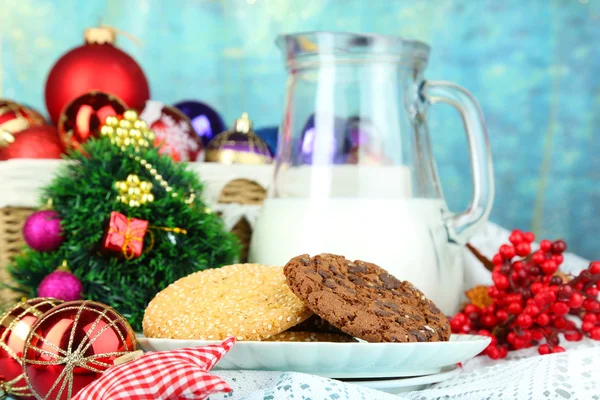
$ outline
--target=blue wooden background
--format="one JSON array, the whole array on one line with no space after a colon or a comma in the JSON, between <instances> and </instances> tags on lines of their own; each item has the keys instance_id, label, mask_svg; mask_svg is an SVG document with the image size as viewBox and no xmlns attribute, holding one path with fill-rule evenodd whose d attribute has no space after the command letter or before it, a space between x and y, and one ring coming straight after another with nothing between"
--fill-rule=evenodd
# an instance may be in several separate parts
<instances>
[{"instance_id":1,"label":"blue wooden background","mask_svg":"<svg viewBox=\"0 0 600 400\"><path fill-rule=\"evenodd\" d=\"M532 229L541 236L567 238L571 250L587 257L600 257L597 249L600 220L600 4L599 0L172 0L0 0L0 96L12 98L43 110L43 89L47 73L63 52L81 43L84 28L101 23L127 31L144 42L139 48L122 36L117 43L139 61L149 78L153 98L169 103L190 98L211 103L230 122L243 111L248 111L258 127L279 124L282 107L285 74L279 53L273 42L278 33L314 30L335 30L404 35L431 43L433 51L427 73L428 78L452 80L468 88L480 101L487 119L495 162L497 193L492 219L508 228ZM429 117L438 164L451 208L464 209L471 194L469 163L464 135L457 114L443 107L435 107Z\"/></svg>"}]
</instances>

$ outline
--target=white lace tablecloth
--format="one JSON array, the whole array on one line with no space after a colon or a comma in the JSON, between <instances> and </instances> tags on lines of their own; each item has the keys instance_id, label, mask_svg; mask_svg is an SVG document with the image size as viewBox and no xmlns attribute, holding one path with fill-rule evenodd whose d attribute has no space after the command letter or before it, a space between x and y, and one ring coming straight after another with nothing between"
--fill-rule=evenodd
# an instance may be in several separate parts
<instances>
[{"instance_id":1,"label":"white lace tablecloth","mask_svg":"<svg viewBox=\"0 0 600 400\"><path fill-rule=\"evenodd\" d=\"M567 352L543 356L539 356L534 348L513 352L504 360L494 361L486 357L478 357L464 364L462 373L455 378L433 385L428 389L397 394L393 395L365 388L352 384L299 373L291 373L251 371L220 371L216 373L227 381L233 389L232 393L225 395L211 396L210 400L274 400L307 399L355 400L372 399L382 400L395 399L427 400L438 399L480 400L487 399L511 399L526 400L549 399L596 400L600 399L600 342L586 340L576 343L564 343Z\"/></svg>"},{"instance_id":2,"label":"white lace tablecloth","mask_svg":"<svg viewBox=\"0 0 600 400\"><path fill-rule=\"evenodd\" d=\"M512 352L503 360L494 361L486 357L477 357L463 364L461 373L454 378L431 386L424 390L408 392L393 395L369 389L353 384L300 373L286 372L244 371L215 371L231 385L233 392L225 395L211 396L210 400L280 400L307 399L318 400L409 399L414 400L453 399L468 400L501 399L535 400L542 399L600 400L600 342L585 340L572 343L563 341L562 345L568 350L564 353L540 356L535 348ZM489 222L485 230L470 242L481 252L491 258L501 244L508 243L509 232ZM467 265L465 288L480 284L491 284L491 274L468 252L465 256ZM565 254L564 272L577 272L587 267L588 261L572 254Z\"/></svg>"}]
</instances>

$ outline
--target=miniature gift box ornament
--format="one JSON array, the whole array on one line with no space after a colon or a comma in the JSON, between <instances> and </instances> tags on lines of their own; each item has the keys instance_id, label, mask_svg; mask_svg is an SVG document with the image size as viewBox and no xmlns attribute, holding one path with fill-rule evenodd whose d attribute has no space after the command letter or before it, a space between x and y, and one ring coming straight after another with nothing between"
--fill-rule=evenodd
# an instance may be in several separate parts
<instances>
[{"instance_id":1,"label":"miniature gift box ornament","mask_svg":"<svg viewBox=\"0 0 600 400\"><path fill-rule=\"evenodd\" d=\"M138 257L142 254L143 248L144 238L148 228L148 221L134 218L130 218L118 212L111 213L108 231L104 243L104 249L120 253L127 259L132 259Z\"/></svg>"}]
</instances>

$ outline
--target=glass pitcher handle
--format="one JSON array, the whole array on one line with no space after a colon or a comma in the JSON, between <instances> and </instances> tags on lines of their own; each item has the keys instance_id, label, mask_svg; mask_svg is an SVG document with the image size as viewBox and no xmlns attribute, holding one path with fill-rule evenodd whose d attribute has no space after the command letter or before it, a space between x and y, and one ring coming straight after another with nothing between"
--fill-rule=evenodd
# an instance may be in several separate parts
<instances>
[{"instance_id":1,"label":"glass pitcher handle","mask_svg":"<svg viewBox=\"0 0 600 400\"><path fill-rule=\"evenodd\" d=\"M459 111L466 131L472 166L473 194L470 205L464 212L450 215L446 222L450 239L458 243L466 243L478 228L481 223L485 222L491 210L494 196L494 185L492 157L484 117L480 107L476 100L467 90L451 82L439 81L426 81L422 86L421 93L424 98L432 104L441 103L449 104Z\"/></svg>"}]
</instances>

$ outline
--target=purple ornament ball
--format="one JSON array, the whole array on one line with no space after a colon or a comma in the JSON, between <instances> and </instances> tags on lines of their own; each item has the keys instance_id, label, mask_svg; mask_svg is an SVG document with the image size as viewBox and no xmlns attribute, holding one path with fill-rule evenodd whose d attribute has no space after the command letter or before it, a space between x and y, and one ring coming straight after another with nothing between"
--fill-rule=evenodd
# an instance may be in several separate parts
<instances>
[{"instance_id":1,"label":"purple ornament ball","mask_svg":"<svg viewBox=\"0 0 600 400\"><path fill-rule=\"evenodd\" d=\"M269 126L254 130L256 135L263 139L269 148L269 149L274 156L277 151L277 147L279 128L278 126Z\"/></svg>"},{"instance_id":2,"label":"purple ornament ball","mask_svg":"<svg viewBox=\"0 0 600 400\"><path fill-rule=\"evenodd\" d=\"M313 113L308 118L302 130L297 157L296 164L313 164L315 159L319 159L323 162L327 162L331 164L345 164L349 155L351 147L350 139L345 136L346 119L326 113L320 113L319 118L328 121L333 131L319 131L316 122L317 116ZM328 142L328 146L324 148L316 147L317 136L323 136L323 141Z\"/></svg>"},{"instance_id":3,"label":"purple ornament ball","mask_svg":"<svg viewBox=\"0 0 600 400\"><path fill-rule=\"evenodd\" d=\"M55 250L63 243L64 239L61 224L61 220L57 212L53 210L44 210L35 212L27 219L23 228L23 235L26 243L33 249L42 252L47 252Z\"/></svg>"},{"instance_id":4,"label":"purple ornament ball","mask_svg":"<svg viewBox=\"0 0 600 400\"><path fill-rule=\"evenodd\" d=\"M65 301L73 301L82 299L83 286L80 280L70 272L58 270L51 273L44 278L38 287L38 296L40 297L53 298Z\"/></svg>"},{"instance_id":5,"label":"purple ornament ball","mask_svg":"<svg viewBox=\"0 0 600 400\"><path fill-rule=\"evenodd\" d=\"M217 111L207 104L193 100L186 100L173 105L188 116L196 133L201 139L204 146L218 134L226 130L227 129L223 119Z\"/></svg>"}]
</instances>

